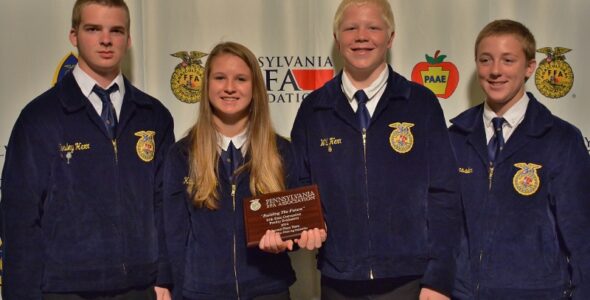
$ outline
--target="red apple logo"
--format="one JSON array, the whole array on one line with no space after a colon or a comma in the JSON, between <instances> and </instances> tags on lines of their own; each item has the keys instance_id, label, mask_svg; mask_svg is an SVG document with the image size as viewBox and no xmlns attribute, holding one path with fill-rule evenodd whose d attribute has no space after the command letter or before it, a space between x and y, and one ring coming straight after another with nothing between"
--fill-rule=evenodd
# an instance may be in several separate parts
<instances>
[{"instance_id":1,"label":"red apple logo","mask_svg":"<svg viewBox=\"0 0 590 300\"><path fill-rule=\"evenodd\" d=\"M414 66L411 76L412 81L425 86L431 90L438 97L446 99L452 95L458 85L459 79L459 73L457 67L452 63L443 61L446 57L446 55L440 55L440 49L435 52L434 58L426 55L426 62L420 62Z\"/></svg>"}]
</instances>

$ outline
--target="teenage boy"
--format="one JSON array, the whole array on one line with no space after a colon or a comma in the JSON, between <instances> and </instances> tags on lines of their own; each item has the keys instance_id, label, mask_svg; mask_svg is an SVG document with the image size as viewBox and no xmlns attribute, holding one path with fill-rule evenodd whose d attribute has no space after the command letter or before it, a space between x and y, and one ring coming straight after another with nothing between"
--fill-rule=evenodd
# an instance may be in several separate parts
<instances>
[{"instance_id":1,"label":"teenage boy","mask_svg":"<svg viewBox=\"0 0 590 300\"><path fill-rule=\"evenodd\" d=\"M11 134L4 165L1 204L4 255L3 299L61 299L157 299L169 299L168 289L157 287L170 283L163 242L161 201L162 169L163 159L168 148L174 141L172 116L161 103L137 89L121 73L121 62L131 43L129 32L130 23L128 6L121 0L78 0L74 5L69 39L79 52L78 65L57 84L28 104L21 113Z\"/></svg>"},{"instance_id":2,"label":"teenage boy","mask_svg":"<svg viewBox=\"0 0 590 300\"><path fill-rule=\"evenodd\" d=\"M323 87L309 95L303 102L298 112L292 132L292 139L301 163L301 182L318 184L329 236L319 252L318 267L321 272L322 299L419 299L449 299L454 276L453 250L459 239L461 215L456 167L442 111L437 99L426 87L407 81L387 64L386 56L394 40L394 22L391 8L387 0L343 0L337 10L334 20L334 36L336 45L344 61L344 70Z\"/></svg>"},{"instance_id":3,"label":"teenage boy","mask_svg":"<svg viewBox=\"0 0 590 300\"><path fill-rule=\"evenodd\" d=\"M590 184L590 159L579 131L572 125L556 117L530 93L525 93L525 82L533 73L536 65L534 36L523 24L510 20L496 20L485 26L478 35L475 45L475 59L479 82L486 96L485 102L466 111L453 119L450 132L462 180L462 196L466 219L466 228L458 261L458 279L453 296L459 299L569 299L573 293L573 299L590 299L590 240L587 236L590 225Z\"/></svg>"}]
</instances>

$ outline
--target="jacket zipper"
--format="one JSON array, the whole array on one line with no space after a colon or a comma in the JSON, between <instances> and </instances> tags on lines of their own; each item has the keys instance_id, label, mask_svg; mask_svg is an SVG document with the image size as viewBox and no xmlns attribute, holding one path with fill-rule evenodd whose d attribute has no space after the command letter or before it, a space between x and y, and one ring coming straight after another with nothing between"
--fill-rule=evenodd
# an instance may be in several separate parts
<instances>
[{"instance_id":1,"label":"jacket zipper","mask_svg":"<svg viewBox=\"0 0 590 300\"><path fill-rule=\"evenodd\" d=\"M488 170L489 187L489 191L491 190L492 184L492 180L494 172L494 166L492 162L491 161Z\"/></svg>"},{"instance_id":2,"label":"jacket zipper","mask_svg":"<svg viewBox=\"0 0 590 300\"><path fill-rule=\"evenodd\" d=\"M367 133L367 129L363 127L362 132L363 153L364 165L365 179L366 203L366 210L368 224L370 221L370 208L368 192L368 179L367 160L366 145ZM369 277L372 281L374 278L374 273L373 275L372 265L370 265L369 268ZM369 248L369 254L371 251L371 239L369 238L368 246Z\"/></svg>"},{"instance_id":3,"label":"jacket zipper","mask_svg":"<svg viewBox=\"0 0 590 300\"><path fill-rule=\"evenodd\" d=\"M240 299L239 288L238 280L237 267L237 262L236 243L236 239L235 228L233 231L233 264L235 280L235 284L237 299ZM232 182L231 191L233 210L233 211L235 215L236 207L236 201L235 197L236 193L236 184Z\"/></svg>"},{"instance_id":4,"label":"jacket zipper","mask_svg":"<svg viewBox=\"0 0 590 300\"><path fill-rule=\"evenodd\" d=\"M475 290L475 296L477 297L479 296L480 282L480 277L478 274ZM481 275L481 266L483 258L483 249L480 249L479 258L479 266L480 264L479 270L480 268L479 272Z\"/></svg>"},{"instance_id":5,"label":"jacket zipper","mask_svg":"<svg viewBox=\"0 0 590 300\"><path fill-rule=\"evenodd\" d=\"M115 164L118 165L118 148L117 141L118 140L114 139L113 138L112 143L114 151L115 159Z\"/></svg>"},{"instance_id":6,"label":"jacket zipper","mask_svg":"<svg viewBox=\"0 0 590 300\"><path fill-rule=\"evenodd\" d=\"M494 172L494 167L493 162L489 162L488 175L488 181L489 179L488 191L491 191ZM483 248L481 248L479 254L479 273L481 273L481 266L483 259ZM478 277L475 290L476 290L476 297L479 293L480 283L479 276Z\"/></svg>"}]
</instances>

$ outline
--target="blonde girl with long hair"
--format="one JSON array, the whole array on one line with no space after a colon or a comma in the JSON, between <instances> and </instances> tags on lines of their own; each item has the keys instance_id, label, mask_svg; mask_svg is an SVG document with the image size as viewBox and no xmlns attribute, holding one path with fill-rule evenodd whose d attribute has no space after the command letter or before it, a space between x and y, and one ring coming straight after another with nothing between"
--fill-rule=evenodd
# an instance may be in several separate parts
<instances>
[{"instance_id":1,"label":"blonde girl with long hair","mask_svg":"<svg viewBox=\"0 0 590 300\"><path fill-rule=\"evenodd\" d=\"M231 42L217 44L211 52L205 65L198 119L187 135L173 146L169 153L164 173L164 213L166 242L173 273L173 294L175 299L289 299L288 288L296 279L285 250L293 248L294 242L308 249L317 249L325 238L325 232L315 229L304 232L299 240L283 242L278 233L270 231L263 237L258 248L247 248L244 233L242 200L246 197L280 191L296 185L295 159L289 142L276 134L271 124L267 94L261 70L253 53L241 44Z\"/></svg>"}]
</instances>

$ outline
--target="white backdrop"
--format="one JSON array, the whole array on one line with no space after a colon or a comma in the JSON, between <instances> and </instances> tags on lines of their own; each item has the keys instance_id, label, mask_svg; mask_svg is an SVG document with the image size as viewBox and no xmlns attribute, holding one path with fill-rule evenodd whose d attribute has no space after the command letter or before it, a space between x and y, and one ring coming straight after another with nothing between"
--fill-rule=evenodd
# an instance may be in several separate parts
<instances>
[{"instance_id":1,"label":"white backdrop","mask_svg":"<svg viewBox=\"0 0 590 300\"><path fill-rule=\"evenodd\" d=\"M168 1L146 0L128 0L131 12L132 48L125 62L124 73L135 85L161 100L173 113L177 139L183 136L196 119L197 104L187 104L176 99L171 90L170 78L180 60L170 54L180 51L195 51L208 52L219 41L236 41L248 46L258 57L269 87L272 118L278 133L288 136L301 99L310 91L303 88L299 77L292 75L301 69L311 71L340 70L341 62L334 47L332 36L332 19L339 0L182 0ZM590 28L590 1L584 0L446 0L390 0L396 20L396 33L390 57L393 68L409 79L414 66L425 59L425 54L433 56L436 50L447 56L445 61L453 63L459 70L459 85L449 98L440 100L448 120L467 108L480 102L483 97L475 78L473 44L480 29L492 19L511 18L525 23L537 37L537 47L563 47L573 50L564 55L574 74L574 85L567 95L557 99L550 99L541 95L533 80L529 80L527 88L556 114L579 127L590 150L590 86L590 61L585 58L590 51L590 41L584 32ZM11 129L20 111L26 103L50 87L56 68L65 55L75 50L68 41L73 0L0 0L0 145L7 145ZM293 299L312 299L318 297L318 281L313 254L301 252L293 255L299 281L292 288ZM0 146L0 169L3 165L5 149ZM538 52L537 62L546 56Z\"/></svg>"}]
</instances>

